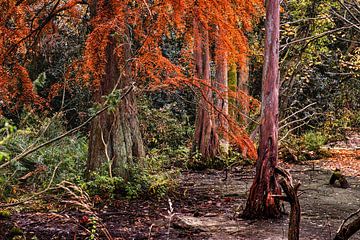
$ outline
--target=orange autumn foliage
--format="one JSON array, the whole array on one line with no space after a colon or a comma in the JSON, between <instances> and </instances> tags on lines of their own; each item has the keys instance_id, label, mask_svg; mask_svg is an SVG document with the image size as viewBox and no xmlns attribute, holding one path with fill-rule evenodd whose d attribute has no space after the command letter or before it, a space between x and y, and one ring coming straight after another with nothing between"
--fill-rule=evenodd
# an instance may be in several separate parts
<instances>
[{"instance_id":1,"label":"orange autumn foliage","mask_svg":"<svg viewBox=\"0 0 360 240\"><path fill-rule=\"evenodd\" d=\"M35 51L39 42L39 37L54 34L57 30L57 25L53 20L59 13L63 13L75 21L83 14L84 8L80 6L85 3L89 5L96 4L97 14L90 12L91 18L91 31L88 35L86 42L82 61L71 66L72 71L76 71L76 78L84 80L96 91L101 79L104 75L106 64L106 52L111 36L117 41L115 51L120 60L118 68L125 75L124 68L128 65L132 66L131 78L140 85L147 86L151 90L162 88L172 89L187 86L200 89L206 86L216 93L216 90L206 82L193 76L194 63L192 55L194 45L193 20L195 15L209 33L210 44L214 44L216 36L221 45L217 47L214 54L218 56L226 54L228 63L244 63L248 52L248 45L245 33L251 30L257 19L263 12L263 1L257 0L248 1L240 0L225 1L219 0L163 0L147 1L91 0L87 1L75 0L37 0L33 1L17 0L4 0L0 6L0 10L3 14L0 18L0 100L7 105L16 99L17 104L40 104L45 101L39 98L33 90L32 82L26 68L28 63L27 56ZM227 116L230 123L230 140L238 145L249 149L248 153L250 157L255 158L256 152L243 127L239 126L236 121ZM164 55L162 49L163 38L169 38L172 34L183 41L181 52L181 58L176 63ZM124 56L124 38L131 38L131 58L127 60ZM245 94L236 93L229 90L228 95L232 98L244 99L250 97ZM63 87L57 82L52 88L50 96L54 96ZM252 101L254 105L258 105L258 101Z\"/></svg>"},{"instance_id":2,"label":"orange autumn foliage","mask_svg":"<svg viewBox=\"0 0 360 240\"><path fill-rule=\"evenodd\" d=\"M40 46L39 39L43 36L54 34L56 31L56 25L54 21L58 14L66 12L75 16L81 11L76 5L84 2L77 0L59 0L55 1L47 0L36 1L16 0L2 0L0 7L1 14L0 19L0 110L5 109L9 111L14 111L24 105L35 106L39 107L45 104L44 99L40 98L34 90L32 80L30 79L27 67L29 63L29 56L35 53Z\"/></svg>"}]
</instances>

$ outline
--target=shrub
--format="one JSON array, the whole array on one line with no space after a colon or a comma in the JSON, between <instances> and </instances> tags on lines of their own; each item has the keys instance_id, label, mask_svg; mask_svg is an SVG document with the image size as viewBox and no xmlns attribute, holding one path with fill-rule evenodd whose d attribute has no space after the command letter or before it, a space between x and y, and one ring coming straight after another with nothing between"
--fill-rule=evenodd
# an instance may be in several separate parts
<instances>
[{"instance_id":1,"label":"shrub","mask_svg":"<svg viewBox=\"0 0 360 240\"><path fill-rule=\"evenodd\" d=\"M7 198L15 192L16 186L19 182L35 187L42 187L47 186L54 172L55 168L57 168L54 176L53 183L57 183L63 180L73 181L77 178L82 178L84 173L87 154L87 142L86 137L80 135L76 136L68 136L48 146L39 149L19 161L10 163L9 167L0 169L0 190L2 193L1 198ZM38 116L29 115L28 118L31 118L23 128L11 132L0 139L0 156L1 154L0 164L20 154L27 149L45 142L61 134L65 131L63 118L59 116L52 119L46 118L41 120Z\"/></svg>"},{"instance_id":2,"label":"shrub","mask_svg":"<svg viewBox=\"0 0 360 240\"><path fill-rule=\"evenodd\" d=\"M175 149L181 146L187 146L192 137L194 131L193 124L190 123L189 116L184 113L181 117L177 117L173 114L171 109L175 106L171 104L164 105L163 107L159 108L152 107L149 101L143 99L140 103L140 116L139 116L141 125L144 142L146 146L150 149L161 149L168 148Z\"/></svg>"},{"instance_id":3,"label":"shrub","mask_svg":"<svg viewBox=\"0 0 360 240\"><path fill-rule=\"evenodd\" d=\"M305 133L302 137L305 148L310 151L315 151L319 150L321 146L322 146L326 143L327 139L325 136L318 132L307 132L309 133Z\"/></svg>"},{"instance_id":4,"label":"shrub","mask_svg":"<svg viewBox=\"0 0 360 240\"><path fill-rule=\"evenodd\" d=\"M115 196L114 195L118 189L123 187L124 181L122 178L118 177L110 177L105 175L101 175L95 172L92 175L93 180L87 181L85 182L80 179L81 180L77 182L88 194L92 196L97 195L106 196L104 197L112 198Z\"/></svg>"}]
</instances>

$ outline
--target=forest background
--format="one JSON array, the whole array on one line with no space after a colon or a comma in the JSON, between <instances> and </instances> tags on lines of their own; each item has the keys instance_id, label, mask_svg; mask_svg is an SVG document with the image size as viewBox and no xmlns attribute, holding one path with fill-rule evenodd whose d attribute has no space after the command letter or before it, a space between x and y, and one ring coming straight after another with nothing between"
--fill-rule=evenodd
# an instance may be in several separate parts
<instances>
[{"instance_id":1,"label":"forest background","mask_svg":"<svg viewBox=\"0 0 360 240\"><path fill-rule=\"evenodd\" d=\"M260 117L265 38L265 8L262 1L207 1L199 0L167 1L53 0L49 1L3 0L1 4L0 30L1 34L0 67L0 172L0 200L8 205L26 200L31 193L49 191L50 186L72 184L93 197L105 201L126 197L130 199L168 196L176 192L179 176L183 170L229 169L235 166L254 163L257 158L258 131L262 121ZM360 127L359 95L360 59L359 33L360 25L360 6L357 0L333 1L289 1L281 1L280 47L279 138L280 157L283 161L300 162L324 157L329 153L320 146L345 139L347 133Z\"/></svg>"}]
</instances>

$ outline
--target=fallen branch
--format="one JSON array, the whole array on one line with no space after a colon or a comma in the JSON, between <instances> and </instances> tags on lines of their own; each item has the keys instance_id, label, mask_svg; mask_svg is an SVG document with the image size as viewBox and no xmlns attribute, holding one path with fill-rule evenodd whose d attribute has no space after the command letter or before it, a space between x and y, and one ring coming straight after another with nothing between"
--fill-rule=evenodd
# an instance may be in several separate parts
<instances>
[{"instance_id":1,"label":"fallen branch","mask_svg":"<svg viewBox=\"0 0 360 240\"><path fill-rule=\"evenodd\" d=\"M337 232L334 238L334 240L346 240L348 239L360 229L360 216L359 216L350 223L346 225L344 224L352 218L360 213L360 209L357 210L357 211L351 214L345 219L344 219Z\"/></svg>"}]
</instances>

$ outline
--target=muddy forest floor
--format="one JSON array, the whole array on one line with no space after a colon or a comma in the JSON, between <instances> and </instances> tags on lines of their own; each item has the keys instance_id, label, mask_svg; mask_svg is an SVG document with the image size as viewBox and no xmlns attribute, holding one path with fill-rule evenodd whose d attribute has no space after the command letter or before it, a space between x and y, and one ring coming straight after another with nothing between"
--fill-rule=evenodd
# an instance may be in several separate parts
<instances>
[{"instance_id":1,"label":"muddy forest floor","mask_svg":"<svg viewBox=\"0 0 360 240\"><path fill-rule=\"evenodd\" d=\"M0 221L0 239L7 239L10 228L20 228L26 237L17 239L37 239L41 240L60 239L88 239L90 227L83 218L95 214L99 219L96 224L97 228L94 232L99 235L98 239L107 239L102 228L107 230L113 239L245 239L287 239L288 216L284 215L280 220L262 220L252 221L239 218L239 214L245 206L247 194L252 182L254 171L253 166L233 168L225 181L224 171L189 172L182 172L181 181L175 195L170 197L172 212L167 199L159 200L117 200L98 207L93 210L85 210L74 205L76 201L58 204L56 208L52 205L55 199L51 196L47 199L43 197L39 208L35 210L32 205L18 206L19 210L12 213L10 219ZM300 202L302 210L300 239L332 239L343 219L359 208L360 204L360 150L332 150L333 156L327 159L308 162L302 165L288 165L281 163L285 168L289 169L295 181L301 181L300 194ZM332 186L328 184L332 169L339 166L339 158L343 159L340 164L346 175L351 187L347 189ZM284 207L285 211L289 212L289 206L285 202ZM360 234L356 234L352 239L360 239Z\"/></svg>"}]
</instances>

